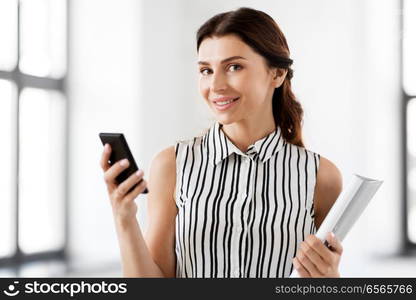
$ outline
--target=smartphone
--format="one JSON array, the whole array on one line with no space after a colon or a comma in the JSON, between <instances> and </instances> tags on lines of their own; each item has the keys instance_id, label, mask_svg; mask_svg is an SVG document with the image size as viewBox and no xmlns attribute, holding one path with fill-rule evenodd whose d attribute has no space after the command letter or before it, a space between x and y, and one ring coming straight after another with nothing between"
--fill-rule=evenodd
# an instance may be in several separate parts
<instances>
[{"instance_id":1,"label":"smartphone","mask_svg":"<svg viewBox=\"0 0 416 300\"><path fill-rule=\"evenodd\" d=\"M139 169L132 155L126 140L122 133L98 133L103 145L107 143L111 146L112 151L109 160L109 164L112 165L120 160L127 158L129 162L129 167L121 172L115 179L118 184L122 183L125 180ZM132 191L143 179L134 185L128 192L128 193ZM142 193L147 194L148 192L147 187Z\"/></svg>"}]
</instances>

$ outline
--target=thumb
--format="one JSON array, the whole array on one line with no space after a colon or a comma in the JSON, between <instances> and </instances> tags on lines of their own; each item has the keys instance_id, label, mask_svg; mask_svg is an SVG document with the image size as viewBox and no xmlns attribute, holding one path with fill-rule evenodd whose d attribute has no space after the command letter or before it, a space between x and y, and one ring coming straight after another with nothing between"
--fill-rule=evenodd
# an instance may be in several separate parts
<instances>
[{"instance_id":1,"label":"thumb","mask_svg":"<svg viewBox=\"0 0 416 300\"><path fill-rule=\"evenodd\" d=\"M342 254L343 250L342 244L341 243L337 237L332 233L334 232L329 232L327 235L327 240L330 247L330 249L334 251L340 255Z\"/></svg>"}]
</instances>

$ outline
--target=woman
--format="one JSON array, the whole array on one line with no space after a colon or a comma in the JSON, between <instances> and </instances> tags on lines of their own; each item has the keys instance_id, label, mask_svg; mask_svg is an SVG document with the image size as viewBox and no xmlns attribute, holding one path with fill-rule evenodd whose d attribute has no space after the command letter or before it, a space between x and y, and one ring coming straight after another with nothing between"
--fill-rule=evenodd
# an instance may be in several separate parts
<instances>
[{"instance_id":1,"label":"woman","mask_svg":"<svg viewBox=\"0 0 416 300\"><path fill-rule=\"evenodd\" d=\"M302 109L291 90L292 68L286 39L273 19L263 12L246 8L215 15L200 27L197 34L198 65L200 74L200 92L218 121L203 135L187 141L181 141L157 154L151 164L149 180L148 209L149 220L146 238L143 237L136 218L137 207L134 200L147 186L145 179L130 193L125 193L144 177L142 171L117 186L114 179L129 163L122 161L110 167L107 162L112 149L106 146L101 162L112 206L121 251L124 275L135 277L287 277L295 267L301 277L339 277L338 267L342 251L341 243L332 235L328 235L329 249L314 234L342 189L341 174L335 165L325 158L304 148L301 131Z\"/></svg>"}]
</instances>

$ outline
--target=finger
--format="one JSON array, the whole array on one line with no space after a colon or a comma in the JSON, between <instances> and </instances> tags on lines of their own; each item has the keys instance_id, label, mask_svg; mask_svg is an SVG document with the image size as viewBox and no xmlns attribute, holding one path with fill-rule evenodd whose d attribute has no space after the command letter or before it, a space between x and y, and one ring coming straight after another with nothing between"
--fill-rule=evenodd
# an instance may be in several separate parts
<instances>
[{"instance_id":1,"label":"finger","mask_svg":"<svg viewBox=\"0 0 416 300\"><path fill-rule=\"evenodd\" d=\"M143 179L132 191L125 196L125 200L123 201L131 201L133 200L146 189L147 185L147 182Z\"/></svg>"},{"instance_id":2,"label":"finger","mask_svg":"<svg viewBox=\"0 0 416 300\"><path fill-rule=\"evenodd\" d=\"M302 265L309 273L312 277L322 277L324 274L321 273L309 258L305 255L301 249L300 249L297 256L296 256L298 260Z\"/></svg>"},{"instance_id":3,"label":"finger","mask_svg":"<svg viewBox=\"0 0 416 300\"><path fill-rule=\"evenodd\" d=\"M327 274L329 271L330 265L324 261L318 253L305 242L301 242L300 248L302 251L316 267L322 275L323 274Z\"/></svg>"},{"instance_id":4,"label":"finger","mask_svg":"<svg viewBox=\"0 0 416 300\"><path fill-rule=\"evenodd\" d=\"M293 259L293 263L294 267L298 273L300 277L306 278L310 278L311 277L310 273L306 270L296 257Z\"/></svg>"},{"instance_id":5,"label":"finger","mask_svg":"<svg viewBox=\"0 0 416 300\"><path fill-rule=\"evenodd\" d=\"M333 253L325 246L323 242L314 235L309 235L305 240L311 248L315 250L321 257L323 260L329 264L331 264L331 263L333 259Z\"/></svg>"},{"instance_id":6,"label":"finger","mask_svg":"<svg viewBox=\"0 0 416 300\"><path fill-rule=\"evenodd\" d=\"M343 247L339 239L334 236L333 232L329 232L327 235L327 240L332 250L338 254L341 255L343 251Z\"/></svg>"},{"instance_id":7,"label":"finger","mask_svg":"<svg viewBox=\"0 0 416 300\"><path fill-rule=\"evenodd\" d=\"M101 168L105 171L106 171L112 166L108 163L111 153L111 147L107 142L104 147L103 153L101 157L100 164Z\"/></svg>"},{"instance_id":8,"label":"finger","mask_svg":"<svg viewBox=\"0 0 416 300\"><path fill-rule=\"evenodd\" d=\"M116 183L116 182L115 178L124 170L129 167L129 163L127 159L123 159L119 161L118 161L111 166L105 173L105 179L108 184L114 183L115 185Z\"/></svg>"},{"instance_id":9,"label":"finger","mask_svg":"<svg viewBox=\"0 0 416 300\"><path fill-rule=\"evenodd\" d=\"M144 175L142 170L140 170L131 175L116 188L119 190L119 195L120 195L124 196L133 186L141 180L142 180L143 176Z\"/></svg>"}]
</instances>

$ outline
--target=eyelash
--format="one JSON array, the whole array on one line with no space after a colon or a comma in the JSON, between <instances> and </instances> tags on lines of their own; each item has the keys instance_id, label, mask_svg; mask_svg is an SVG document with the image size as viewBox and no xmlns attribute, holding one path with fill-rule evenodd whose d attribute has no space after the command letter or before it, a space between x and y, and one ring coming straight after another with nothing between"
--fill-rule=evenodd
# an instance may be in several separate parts
<instances>
[{"instance_id":1,"label":"eyelash","mask_svg":"<svg viewBox=\"0 0 416 300\"><path fill-rule=\"evenodd\" d=\"M229 65L229 68L234 67L232 66L238 67L237 71L242 69L242 66L238 64L233 64ZM212 71L208 68L204 68L200 70L200 72L203 76L207 74L202 73L207 70Z\"/></svg>"}]
</instances>

